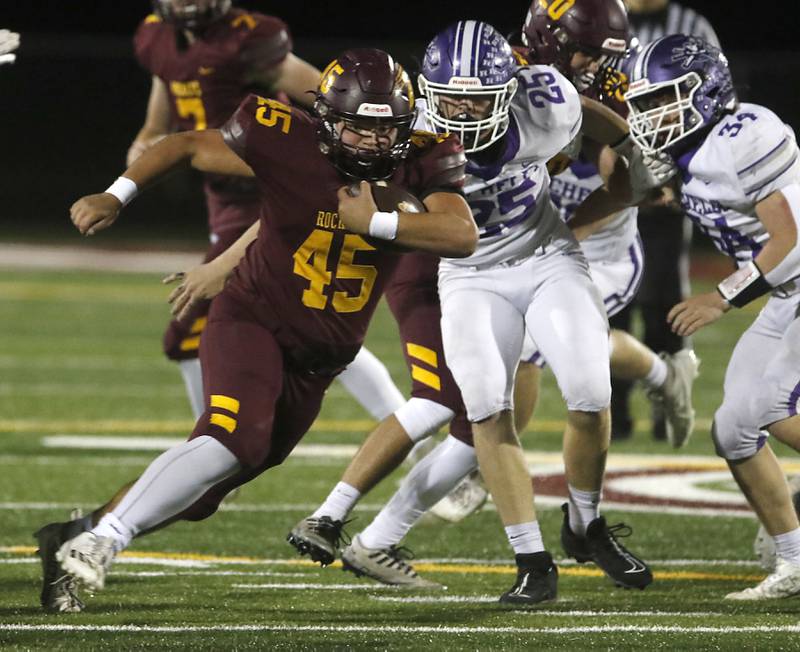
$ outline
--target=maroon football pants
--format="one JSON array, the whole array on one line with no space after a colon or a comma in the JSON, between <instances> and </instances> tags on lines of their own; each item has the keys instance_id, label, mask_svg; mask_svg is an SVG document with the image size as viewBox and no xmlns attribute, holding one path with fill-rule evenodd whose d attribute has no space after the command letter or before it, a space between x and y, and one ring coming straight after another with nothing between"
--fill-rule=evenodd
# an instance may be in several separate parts
<instances>
[{"instance_id":1,"label":"maroon football pants","mask_svg":"<svg viewBox=\"0 0 800 652\"><path fill-rule=\"evenodd\" d=\"M200 354L204 383L206 410L197 423L190 439L205 435L214 437L234 454L242 466L241 471L211 489L180 517L189 520L200 520L213 514L227 493L284 461L310 427L318 414L325 391L334 378L330 375L319 375L288 367L284 352L271 331L256 320L246 305L228 292L223 292L213 302L200 347Z\"/></svg>"}]
</instances>

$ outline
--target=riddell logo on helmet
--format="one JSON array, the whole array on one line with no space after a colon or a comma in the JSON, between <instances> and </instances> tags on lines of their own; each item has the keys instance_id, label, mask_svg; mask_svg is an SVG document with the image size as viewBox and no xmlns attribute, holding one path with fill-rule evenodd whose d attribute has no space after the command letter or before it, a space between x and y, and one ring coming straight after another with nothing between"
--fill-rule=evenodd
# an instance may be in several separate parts
<instances>
[{"instance_id":1,"label":"riddell logo on helmet","mask_svg":"<svg viewBox=\"0 0 800 652\"><path fill-rule=\"evenodd\" d=\"M630 83L626 94L631 94L638 91L648 87L650 85L648 79L641 79L634 82Z\"/></svg>"},{"instance_id":2,"label":"riddell logo on helmet","mask_svg":"<svg viewBox=\"0 0 800 652\"><path fill-rule=\"evenodd\" d=\"M627 43L621 39L616 39L611 37L607 37L604 41L602 45L602 50L611 50L615 52L624 53L627 47Z\"/></svg>"},{"instance_id":3,"label":"riddell logo on helmet","mask_svg":"<svg viewBox=\"0 0 800 652\"><path fill-rule=\"evenodd\" d=\"M383 104L362 103L356 112L357 115L380 117L393 116L393 112L391 106Z\"/></svg>"},{"instance_id":4,"label":"riddell logo on helmet","mask_svg":"<svg viewBox=\"0 0 800 652\"><path fill-rule=\"evenodd\" d=\"M479 78L473 77L452 77L449 81L449 85L453 86L468 87L479 87L483 86Z\"/></svg>"}]
</instances>

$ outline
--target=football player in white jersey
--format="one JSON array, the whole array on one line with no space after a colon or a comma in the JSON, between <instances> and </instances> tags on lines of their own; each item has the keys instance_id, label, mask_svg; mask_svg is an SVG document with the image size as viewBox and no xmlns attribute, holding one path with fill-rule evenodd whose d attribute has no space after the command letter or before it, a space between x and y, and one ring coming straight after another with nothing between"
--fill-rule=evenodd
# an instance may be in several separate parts
<instances>
[{"instance_id":1,"label":"football player in white jersey","mask_svg":"<svg viewBox=\"0 0 800 652\"><path fill-rule=\"evenodd\" d=\"M583 95L596 99L623 116L627 114L620 90L623 83L617 68L626 53L628 24L625 8L620 0L577 0L565 9L556 3L548 4L533 0L523 28L523 40L528 48L530 62L551 64L568 77ZM667 417L667 432L669 440L675 448L684 445L691 434L694 423L694 411L691 404L691 389L698 363L692 351L685 350L673 355L658 356L625 331L611 330L611 375L642 382L653 400L663 404ZM600 228L581 240L581 247L589 262L592 277L602 295L607 315L611 317L630 303L640 284L643 270L642 246L637 231L635 207L630 207L607 218ZM596 188L603 185L603 179L595 166L581 155L551 181L550 193L564 220L569 221L576 207ZM528 341L523 359L541 367L544 362L534 343ZM518 392L515 398L515 410L533 408ZM615 149L630 155L626 149L631 141L627 136Z\"/></svg>"},{"instance_id":2,"label":"football player in white jersey","mask_svg":"<svg viewBox=\"0 0 800 652\"><path fill-rule=\"evenodd\" d=\"M726 460L735 479L769 535L773 536L777 558L774 571L757 586L726 595L731 600L759 600L800 595L800 527L784 475L767 441L769 435L800 451L800 250L800 153L792 129L770 110L757 104L738 103L724 54L698 37L669 35L645 47L634 61L626 100L630 108L629 120L632 136L644 151L673 159L682 177L681 200L687 214L739 268L720 282L715 291L694 296L674 306L668 316L675 334L686 336L759 297L769 295L767 303L734 348L726 373L723 402L714 415L712 434L717 453Z\"/></svg>"},{"instance_id":3,"label":"football player in white jersey","mask_svg":"<svg viewBox=\"0 0 800 652\"><path fill-rule=\"evenodd\" d=\"M622 0L581 0L565 5L533 0L522 31L528 62L553 65L573 83L582 95L596 100L623 117L628 112L622 97L623 75L617 70L628 50L628 19ZM624 330L611 329L609 345L612 377L642 382L652 402L659 404L666 418L666 438L676 449L685 444L693 431L695 415L691 400L692 386L698 370L698 362L693 351L686 349L675 354L655 353ZM607 218L601 226L584 239L576 233L589 264L592 278L600 291L608 318L614 316L632 302L642 280L644 268L642 244L637 231L637 207L629 207ZM564 221L569 221L578 205L595 189L604 183L602 176L586 156L580 156L561 171L551 170L550 194ZM531 338L526 337L514 395L516 431L522 432L534 411L542 369L547 363ZM480 478L471 473L457 488L433 507L431 512L451 522L463 519L482 505ZM631 139L627 136L613 148L619 153L630 156ZM609 153L601 159L601 164L612 166L615 158Z\"/></svg>"},{"instance_id":4,"label":"football player in white jersey","mask_svg":"<svg viewBox=\"0 0 800 652\"><path fill-rule=\"evenodd\" d=\"M510 46L489 24L461 20L439 34L428 46L419 83L428 105L428 123L437 131L458 134L468 155L466 195L481 234L477 251L465 260L442 259L439 274L443 338L447 362L461 390L475 437L475 452L514 551L518 567L517 583L500 598L502 602L525 605L556 598L556 568L544 548L534 509L532 487L514 426L513 399L514 377L526 333L534 339L553 370L570 412L564 440L565 464L570 493L568 554L584 561L592 558L619 584L644 588L653 580L649 568L615 541L598 509L609 436L608 406L610 394L607 320L601 298L589 275L588 265L577 242L550 200L546 162L560 152L579 150L582 115L579 93L554 67L533 65L517 68Z\"/></svg>"}]
</instances>

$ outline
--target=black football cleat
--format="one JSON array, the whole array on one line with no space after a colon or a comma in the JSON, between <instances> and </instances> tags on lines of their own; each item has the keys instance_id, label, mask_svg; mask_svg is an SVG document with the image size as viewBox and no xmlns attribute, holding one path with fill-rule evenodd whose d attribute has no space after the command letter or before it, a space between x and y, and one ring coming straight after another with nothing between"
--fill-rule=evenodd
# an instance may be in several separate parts
<instances>
[{"instance_id":1,"label":"black football cleat","mask_svg":"<svg viewBox=\"0 0 800 652\"><path fill-rule=\"evenodd\" d=\"M531 554L517 554L515 558L517 566L517 578L514 585L500 597L499 602L519 608L526 608L533 607L543 602L557 600L557 589L558 571L550 553L545 551Z\"/></svg>"},{"instance_id":2,"label":"black football cleat","mask_svg":"<svg viewBox=\"0 0 800 652\"><path fill-rule=\"evenodd\" d=\"M568 504L564 503L562 507L564 518L561 531L561 542L566 555L581 563L592 561L619 587L645 589L653 580L652 573L647 564L625 548L618 540L631 535L632 529L623 523L608 526L604 517L600 516L589 524L585 537L581 537L573 533L569 525Z\"/></svg>"},{"instance_id":3,"label":"black football cleat","mask_svg":"<svg viewBox=\"0 0 800 652\"><path fill-rule=\"evenodd\" d=\"M339 551L341 542L349 543L349 538L343 530L344 522L336 521L327 516L320 517L306 517L296 524L287 536L287 541L302 555L309 555L314 562L319 562L323 567L331 564L335 559Z\"/></svg>"},{"instance_id":4,"label":"black football cleat","mask_svg":"<svg viewBox=\"0 0 800 652\"><path fill-rule=\"evenodd\" d=\"M80 534L83 530L80 523L76 520L65 522L57 522L46 525L34 533L38 546L37 553L40 558L42 566L42 586L40 598L41 607L46 611L53 613L74 613L82 611L84 605L78 596L78 586L74 579L63 572L56 558L56 554L63 543Z\"/></svg>"}]
</instances>

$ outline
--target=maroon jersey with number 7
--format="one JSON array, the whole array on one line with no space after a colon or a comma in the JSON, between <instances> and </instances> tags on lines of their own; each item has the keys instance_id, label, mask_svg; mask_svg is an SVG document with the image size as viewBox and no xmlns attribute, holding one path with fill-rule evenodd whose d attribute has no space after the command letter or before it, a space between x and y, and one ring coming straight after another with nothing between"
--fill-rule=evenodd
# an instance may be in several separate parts
<instances>
[{"instance_id":1,"label":"maroon jersey with number 7","mask_svg":"<svg viewBox=\"0 0 800 652\"><path fill-rule=\"evenodd\" d=\"M135 53L141 65L164 83L169 94L172 126L177 131L201 130L221 127L253 89L253 73L263 78L291 52L292 42L286 25L277 18L239 9L233 9L189 41L182 32L155 15L148 16L140 25L134 37ZM232 229L245 230L258 215L259 196L251 180L207 174L205 187L209 205L209 226L212 234Z\"/></svg>"}]
</instances>

